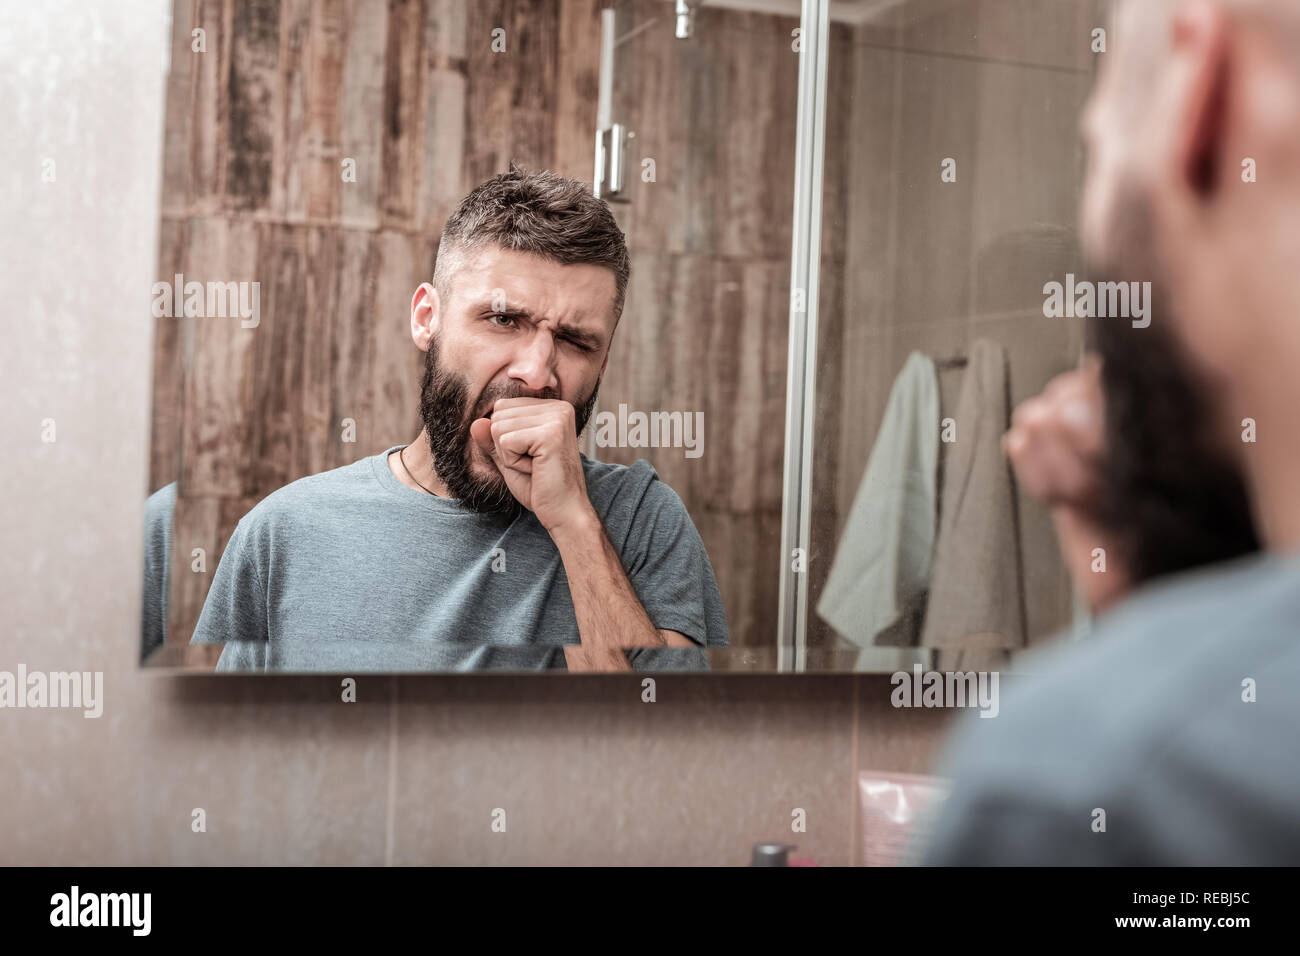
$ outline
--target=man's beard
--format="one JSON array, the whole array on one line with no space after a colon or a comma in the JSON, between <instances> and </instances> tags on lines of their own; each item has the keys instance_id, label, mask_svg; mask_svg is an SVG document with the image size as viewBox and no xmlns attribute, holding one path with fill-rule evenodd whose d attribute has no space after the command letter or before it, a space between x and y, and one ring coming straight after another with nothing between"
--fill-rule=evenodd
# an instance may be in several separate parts
<instances>
[{"instance_id":1,"label":"man's beard","mask_svg":"<svg viewBox=\"0 0 1300 956\"><path fill-rule=\"evenodd\" d=\"M1091 337L1104 362L1102 376L1106 410L1105 490L1099 518L1125 542L1125 563L1136 582L1250 553L1260 548L1241 471L1227 454L1212 381L1198 371L1177 335L1169 287L1153 245L1155 238L1149 205L1144 197L1131 190L1122 196L1112 253L1089 269L1093 280L1151 282L1150 326L1136 329L1128 319L1116 317L1091 319Z\"/></svg>"},{"instance_id":2,"label":"man's beard","mask_svg":"<svg viewBox=\"0 0 1300 956\"><path fill-rule=\"evenodd\" d=\"M560 399L558 391L546 388L539 394L528 394L526 389L514 383L488 386L472 406L468 399L468 387L463 377L440 365L436 338L430 341L421 388L421 417L427 434L435 471L453 498L472 510L514 519L525 509L510 491L504 479L494 465L490 475L484 476L474 472L471 460L474 444L470 431L473 421L486 415L497 399L521 397ZM595 405L599 381L583 405L574 404L577 435L581 435Z\"/></svg>"}]
</instances>

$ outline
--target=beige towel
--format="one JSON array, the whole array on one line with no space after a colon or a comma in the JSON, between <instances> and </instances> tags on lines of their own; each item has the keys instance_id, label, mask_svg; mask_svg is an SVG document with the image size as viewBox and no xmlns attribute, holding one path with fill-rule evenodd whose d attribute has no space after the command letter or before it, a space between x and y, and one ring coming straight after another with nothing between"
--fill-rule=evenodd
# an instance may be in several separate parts
<instances>
[{"instance_id":1,"label":"beige towel","mask_svg":"<svg viewBox=\"0 0 1300 956\"><path fill-rule=\"evenodd\" d=\"M1009 661L1008 651L1026 645L1018 525L1011 473L1000 444L1009 422L1007 359L1003 347L985 339L971 344L967 367L953 418L956 424L955 442L949 446L939 503L940 521L921 645L936 648L936 670L996 669Z\"/></svg>"},{"instance_id":2,"label":"beige towel","mask_svg":"<svg viewBox=\"0 0 1300 956\"><path fill-rule=\"evenodd\" d=\"M895 380L868 464L857 493L817 607L818 614L848 640L863 649L874 645L909 646L916 642L934 545L939 431L938 383L933 362L920 352L912 352Z\"/></svg>"}]
</instances>

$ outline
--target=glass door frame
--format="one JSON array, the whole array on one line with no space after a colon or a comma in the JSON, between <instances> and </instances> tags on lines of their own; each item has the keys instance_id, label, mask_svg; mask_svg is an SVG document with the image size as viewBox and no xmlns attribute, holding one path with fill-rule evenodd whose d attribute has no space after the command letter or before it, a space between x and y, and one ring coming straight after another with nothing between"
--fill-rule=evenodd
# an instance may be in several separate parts
<instances>
[{"instance_id":1,"label":"glass door frame","mask_svg":"<svg viewBox=\"0 0 1300 956\"><path fill-rule=\"evenodd\" d=\"M779 673L806 671L808 604L808 560L811 517L812 447L816 390L817 329L829 22L829 0L802 0L793 222L788 343L786 421L783 471L781 568L777 636Z\"/></svg>"}]
</instances>

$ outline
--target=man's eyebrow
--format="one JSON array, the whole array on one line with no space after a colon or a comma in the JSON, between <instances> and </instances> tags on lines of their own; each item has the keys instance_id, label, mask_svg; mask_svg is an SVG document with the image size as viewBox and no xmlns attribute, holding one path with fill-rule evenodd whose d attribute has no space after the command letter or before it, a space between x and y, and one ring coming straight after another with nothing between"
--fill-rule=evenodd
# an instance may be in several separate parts
<instances>
[{"instance_id":1,"label":"man's eyebrow","mask_svg":"<svg viewBox=\"0 0 1300 956\"><path fill-rule=\"evenodd\" d=\"M474 307L474 311L487 315L503 315L516 318L532 319L533 313L527 309L519 308L493 308L493 299L484 299Z\"/></svg>"},{"instance_id":2,"label":"man's eyebrow","mask_svg":"<svg viewBox=\"0 0 1300 956\"><path fill-rule=\"evenodd\" d=\"M603 344L603 337L598 334L567 323L562 323L557 326L557 333L569 340L593 349L599 349ZM484 300L477 308L484 314L501 315L522 320L533 321L535 317L533 312L527 309L517 307L511 308L492 309L490 300Z\"/></svg>"},{"instance_id":3,"label":"man's eyebrow","mask_svg":"<svg viewBox=\"0 0 1300 956\"><path fill-rule=\"evenodd\" d=\"M557 328L558 332L569 340L593 349L599 348L603 343L603 338L597 334L572 325L561 323Z\"/></svg>"}]
</instances>

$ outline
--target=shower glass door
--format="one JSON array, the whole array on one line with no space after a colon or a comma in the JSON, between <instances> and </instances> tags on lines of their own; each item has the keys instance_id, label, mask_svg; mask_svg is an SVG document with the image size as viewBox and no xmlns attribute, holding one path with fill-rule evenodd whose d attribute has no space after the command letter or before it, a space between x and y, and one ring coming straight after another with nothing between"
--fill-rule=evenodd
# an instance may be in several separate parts
<instances>
[{"instance_id":1,"label":"shower glass door","mask_svg":"<svg viewBox=\"0 0 1300 956\"><path fill-rule=\"evenodd\" d=\"M825 117L818 295L809 381L808 596L801 651L837 670L908 671L917 663L940 670L985 670L1007 668L1024 649L1058 635L1072 623L1073 595L1047 511L1021 494L997 444L1013 407L1077 364L1084 346L1083 323L1044 318L1044 285L1084 271L1075 237L1084 159L1077 124L1099 60L1097 31L1106 29L1108 4L1095 0L884 0L880 2L831 2L825 10L827 78L818 104Z\"/></svg>"},{"instance_id":2,"label":"shower glass door","mask_svg":"<svg viewBox=\"0 0 1300 956\"><path fill-rule=\"evenodd\" d=\"M633 265L628 297L600 394L599 411L611 413L628 438L612 447L593 447L597 436L589 434L589 455L625 464L645 457L683 500L703 539L722 594L729 626L730 648L710 653L713 670L776 670L778 640L792 218L800 54L797 50L799 7L773 12L773 4L710 3L685 5L659 0L626 0L603 12L602 71L592 155L602 167L594 176L626 234ZM667 426L647 429L647 441L672 432L679 417L694 446L668 438L657 447L634 442L635 415L655 416Z\"/></svg>"}]
</instances>

